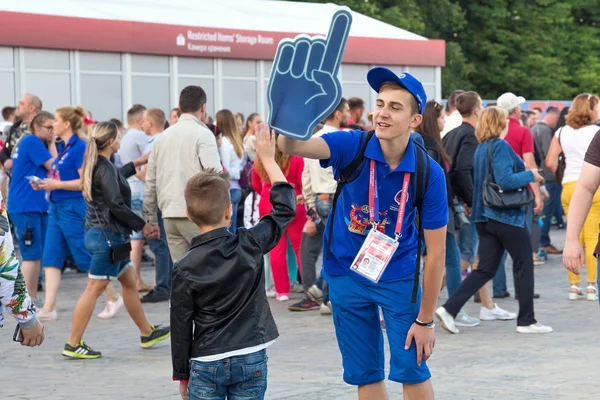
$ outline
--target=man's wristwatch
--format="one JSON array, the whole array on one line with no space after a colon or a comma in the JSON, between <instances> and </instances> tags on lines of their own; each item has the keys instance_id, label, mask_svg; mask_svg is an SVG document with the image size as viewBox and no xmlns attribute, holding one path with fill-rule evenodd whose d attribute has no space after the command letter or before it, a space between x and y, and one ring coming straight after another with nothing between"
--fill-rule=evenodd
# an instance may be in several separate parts
<instances>
[{"instance_id":1,"label":"man's wristwatch","mask_svg":"<svg viewBox=\"0 0 600 400\"><path fill-rule=\"evenodd\" d=\"M435 328L435 324L433 319L431 322L425 323L421 321L418 320L420 319L416 319L415 322L418 326L421 326L426 328L433 329Z\"/></svg>"}]
</instances>

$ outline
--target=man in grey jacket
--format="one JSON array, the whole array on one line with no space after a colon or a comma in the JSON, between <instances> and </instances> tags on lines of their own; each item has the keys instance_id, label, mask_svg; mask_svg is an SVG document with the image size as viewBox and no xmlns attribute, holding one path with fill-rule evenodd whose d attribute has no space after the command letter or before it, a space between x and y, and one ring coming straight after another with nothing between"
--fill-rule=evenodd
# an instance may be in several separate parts
<instances>
[{"instance_id":1,"label":"man in grey jacket","mask_svg":"<svg viewBox=\"0 0 600 400\"><path fill-rule=\"evenodd\" d=\"M148 162L143 203L143 212L145 220L149 223L156 224L157 209L161 209L169 248L173 262L182 257L188 250L192 238L199 234L197 226L187 219L184 192L188 179L204 169L222 170L217 144L214 135L203 123L206 113L206 94L200 86L186 86L180 94L179 107L182 114L177 123L165 130L155 142Z\"/></svg>"},{"instance_id":2,"label":"man in grey jacket","mask_svg":"<svg viewBox=\"0 0 600 400\"><path fill-rule=\"evenodd\" d=\"M560 254L563 252L552 245L549 235L552 215L556 207L556 202L560 202L559 193L560 183L557 183L554 175L552 171L546 167L544 161L548 153L554 134L554 130L557 124L560 113L557 107L549 107L543 120L534 125L531 130L534 139L535 149L541 160L541 167L544 171L545 187L549 194L549 198L545 201L542 219L543 223L541 230L540 247L549 254Z\"/></svg>"}]
</instances>

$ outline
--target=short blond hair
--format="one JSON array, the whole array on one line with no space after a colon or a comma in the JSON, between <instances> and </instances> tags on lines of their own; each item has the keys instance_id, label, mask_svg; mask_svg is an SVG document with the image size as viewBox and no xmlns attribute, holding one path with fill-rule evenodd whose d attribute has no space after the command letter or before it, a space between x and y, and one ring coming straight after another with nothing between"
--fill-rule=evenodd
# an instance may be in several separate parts
<instances>
[{"instance_id":1,"label":"short blond hair","mask_svg":"<svg viewBox=\"0 0 600 400\"><path fill-rule=\"evenodd\" d=\"M482 112L477 124L475 131L476 137L480 143L495 138L499 138L502 131L506 128L508 115L506 111L499 107L495 106L492 106L487 108Z\"/></svg>"}]
</instances>

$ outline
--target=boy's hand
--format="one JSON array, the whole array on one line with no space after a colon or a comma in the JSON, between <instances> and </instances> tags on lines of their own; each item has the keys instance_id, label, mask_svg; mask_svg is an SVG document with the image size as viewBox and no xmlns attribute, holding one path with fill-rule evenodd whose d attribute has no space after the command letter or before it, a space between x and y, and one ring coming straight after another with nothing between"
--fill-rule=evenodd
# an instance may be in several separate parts
<instances>
[{"instance_id":1,"label":"boy's hand","mask_svg":"<svg viewBox=\"0 0 600 400\"><path fill-rule=\"evenodd\" d=\"M257 155L259 156L263 164L268 160L274 160L275 154L276 139L275 138L275 132L270 130L268 125L264 124L261 124L256 126L255 130L256 142L255 141Z\"/></svg>"},{"instance_id":2,"label":"boy's hand","mask_svg":"<svg viewBox=\"0 0 600 400\"><path fill-rule=\"evenodd\" d=\"M181 396L183 400L188 400L188 383L186 382L180 381L179 389L180 393Z\"/></svg>"}]
</instances>

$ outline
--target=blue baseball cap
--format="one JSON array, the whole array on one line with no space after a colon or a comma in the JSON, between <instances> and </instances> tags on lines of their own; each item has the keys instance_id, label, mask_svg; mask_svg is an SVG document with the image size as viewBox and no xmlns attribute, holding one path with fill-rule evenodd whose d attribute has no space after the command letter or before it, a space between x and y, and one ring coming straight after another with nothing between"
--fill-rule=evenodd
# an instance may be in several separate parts
<instances>
[{"instance_id":1,"label":"blue baseball cap","mask_svg":"<svg viewBox=\"0 0 600 400\"><path fill-rule=\"evenodd\" d=\"M379 93L380 86L385 82L394 82L403 87L413 95L417 101L420 110L420 114L423 114L427 100L425 91L420 81L408 73L403 73L399 75L384 67L373 67L367 74L367 80L372 89Z\"/></svg>"}]
</instances>

